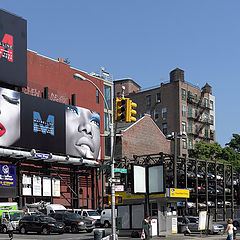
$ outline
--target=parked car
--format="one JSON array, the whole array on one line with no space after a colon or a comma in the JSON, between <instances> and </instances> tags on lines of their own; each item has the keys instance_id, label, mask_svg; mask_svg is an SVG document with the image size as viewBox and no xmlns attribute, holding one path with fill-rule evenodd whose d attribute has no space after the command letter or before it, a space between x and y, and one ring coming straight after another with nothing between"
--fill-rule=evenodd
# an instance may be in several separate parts
<instances>
[{"instance_id":1,"label":"parked car","mask_svg":"<svg viewBox=\"0 0 240 240\"><path fill-rule=\"evenodd\" d=\"M203 179L205 178L205 173L202 172L198 172L197 175L198 178Z\"/></svg>"},{"instance_id":2,"label":"parked car","mask_svg":"<svg viewBox=\"0 0 240 240\"><path fill-rule=\"evenodd\" d=\"M191 216L184 216L189 220L188 227L191 232L198 232L201 230L198 230L199 217ZM209 231L209 233L212 234L219 234L224 232L224 226L222 224L214 223L213 222L211 230L210 228ZM183 223L183 218L182 216L178 216L178 226L181 226ZM182 228L178 228L179 230Z\"/></svg>"},{"instance_id":3,"label":"parked car","mask_svg":"<svg viewBox=\"0 0 240 240\"><path fill-rule=\"evenodd\" d=\"M239 227L240 225L240 218L235 218L234 220L233 218L233 223L234 227Z\"/></svg>"},{"instance_id":4,"label":"parked car","mask_svg":"<svg viewBox=\"0 0 240 240\"><path fill-rule=\"evenodd\" d=\"M223 177L219 175L216 175L217 180L223 180Z\"/></svg>"},{"instance_id":5,"label":"parked car","mask_svg":"<svg viewBox=\"0 0 240 240\"><path fill-rule=\"evenodd\" d=\"M214 188L214 187L209 186L208 189L208 194L215 194L216 192Z\"/></svg>"},{"instance_id":6,"label":"parked car","mask_svg":"<svg viewBox=\"0 0 240 240\"><path fill-rule=\"evenodd\" d=\"M65 226L63 222L56 222L56 220L52 218L47 216L31 215L26 215L20 220L19 225L19 230L21 234L25 234L28 232L34 232L46 234L54 233L58 233L60 234L64 233L64 228Z\"/></svg>"},{"instance_id":7,"label":"parked car","mask_svg":"<svg viewBox=\"0 0 240 240\"><path fill-rule=\"evenodd\" d=\"M190 208L196 208L196 203L192 202L187 202L187 207Z\"/></svg>"},{"instance_id":8,"label":"parked car","mask_svg":"<svg viewBox=\"0 0 240 240\"><path fill-rule=\"evenodd\" d=\"M198 193L205 193L206 189L204 186L198 186L197 189L198 189Z\"/></svg>"},{"instance_id":9,"label":"parked car","mask_svg":"<svg viewBox=\"0 0 240 240\"><path fill-rule=\"evenodd\" d=\"M187 177L190 178L195 178L196 176L196 174L194 172L190 171L187 172Z\"/></svg>"},{"instance_id":10,"label":"parked car","mask_svg":"<svg viewBox=\"0 0 240 240\"><path fill-rule=\"evenodd\" d=\"M78 214L76 213L63 212L61 213L51 213L49 216L53 217L57 222L63 222L65 225L65 230L66 232L70 232L77 233L77 232L86 230L88 232L92 232L95 227L95 225L93 219L88 218L84 218Z\"/></svg>"},{"instance_id":11,"label":"parked car","mask_svg":"<svg viewBox=\"0 0 240 240\"><path fill-rule=\"evenodd\" d=\"M211 173L207 173L207 177L211 180L214 180L215 179L215 175Z\"/></svg>"},{"instance_id":12,"label":"parked car","mask_svg":"<svg viewBox=\"0 0 240 240\"><path fill-rule=\"evenodd\" d=\"M201 208L205 208L207 206L206 203L198 203L198 207Z\"/></svg>"},{"instance_id":13,"label":"parked car","mask_svg":"<svg viewBox=\"0 0 240 240\"><path fill-rule=\"evenodd\" d=\"M88 209L68 209L68 212L77 213L81 216L83 216L83 218L89 218L93 220L94 224L100 226L101 221L100 223L101 215L96 211L98 210Z\"/></svg>"},{"instance_id":14,"label":"parked car","mask_svg":"<svg viewBox=\"0 0 240 240\"><path fill-rule=\"evenodd\" d=\"M208 201L207 204L209 207L215 207L215 203L212 201Z\"/></svg>"}]
</instances>

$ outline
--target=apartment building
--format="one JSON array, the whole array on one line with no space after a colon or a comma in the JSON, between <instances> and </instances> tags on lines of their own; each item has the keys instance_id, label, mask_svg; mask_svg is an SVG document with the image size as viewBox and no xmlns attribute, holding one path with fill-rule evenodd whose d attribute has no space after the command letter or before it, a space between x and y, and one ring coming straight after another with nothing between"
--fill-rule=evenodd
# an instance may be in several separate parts
<instances>
[{"instance_id":1,"label":"apartment building","mask_svg":"<svg viewBox=\"0 0 240 240\"><path fill-rule=\"evenodd\" d=\"M125 89L128 89L127 95L125 91L125 96L131 98L137 105L137 118L141 118L145 113L149 114L158 126L166 136L176 134L177 146L178 155L187 155L189 149L193 149L195 143L203 141L213 143L215 140L215 98L212 94L212 87L207 83L201 88L190 83L184 80L184 71L178 68L177 68L170 72L170 81L166 83L161 83L160 87L155 87L147 90L141 91L141 87L131 79L114 80L114 95L119 97L121 86L125 86ZM173 140L172 149L172 153L174 150L174 142Z\"/></svg>"}]
</instances>

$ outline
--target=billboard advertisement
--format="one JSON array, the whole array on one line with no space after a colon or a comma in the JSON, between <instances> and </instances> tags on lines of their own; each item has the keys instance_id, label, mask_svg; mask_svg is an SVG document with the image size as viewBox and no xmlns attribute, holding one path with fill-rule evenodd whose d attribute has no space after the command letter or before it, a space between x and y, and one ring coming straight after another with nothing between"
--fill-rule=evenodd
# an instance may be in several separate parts
<instances>
[{"instance_id":1,"label":"billboard advertisement","mask_svg":"<svg viewBox=\"0 0 240 240\"><path fill-rule=\"evenodd\" d=\"M11 165L6 165L0 164L0 187L16 187L16 167Z\"/></svg>"},{"instance_id":2,"label":"billboard advertisement","mask_svg":"<svg viewBox=\"0 0 240 240\"><path fill-rule=\"evenodd\" d=\"M100 117L98 113L85 108L77 107L63 104L21 93L8 89L0 88L0 146L9 147L20 147L29 150L34 149L38 151L55 153L56 154L64 154L72 156L94 159L98 159L100 152Z\"/></svg>"},{"instance_id":3,"label":"billboard advertisement","mask_svg":"<svg viewBox=\"0 0 240 240\"><path fill-rule=\"evenodd\" d=\"M0 82L6 83L12 85L23 87L27 87L27 21L24 19L1 9L0 10Z\"/></svg>"}]
</instances>

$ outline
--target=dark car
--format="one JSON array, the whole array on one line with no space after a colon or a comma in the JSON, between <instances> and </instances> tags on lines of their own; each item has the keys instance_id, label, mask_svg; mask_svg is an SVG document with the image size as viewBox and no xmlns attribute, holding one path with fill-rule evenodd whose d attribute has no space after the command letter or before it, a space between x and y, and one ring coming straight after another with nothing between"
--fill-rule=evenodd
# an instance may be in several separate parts
<instances>
[{"instance_id":1,"label":"dark car","mask_svg":"<svg viewBox=\"0 0 240 240\"><path fill-rule=\"evenodd\" d=\"M65 212L63 213L51 213L49 216L53 217L56 221L64 222L65 226L65 230L66 232L70 232L77 233L77 232L86 230L88 232L92 232L95 227L94 220L87 217L83 218L83 217L76 213L73 213Z\"/></svg>"},{"instance_id":2,"label":"dark car","mask_svg":"<svg viewBox=\"0 0 240 240\"><path fill-rule=\"evenodd\" d=\"M19 229L20 233L25 234L28 232L34 232L46 234L54 233L58 233L60 234L64 233L64 223L60 222L58 222L54 219L50 217L46 216L30 215L26 215L20 220L19 225Z\"/></svg>"}]
</instances>

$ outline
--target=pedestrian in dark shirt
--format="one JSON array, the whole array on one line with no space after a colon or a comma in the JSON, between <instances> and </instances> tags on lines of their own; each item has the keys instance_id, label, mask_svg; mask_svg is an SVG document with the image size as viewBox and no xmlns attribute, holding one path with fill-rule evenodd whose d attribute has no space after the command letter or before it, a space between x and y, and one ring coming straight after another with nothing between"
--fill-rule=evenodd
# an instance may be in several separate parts
<instances>
[{"instance_id":1,"label":"pedestrian in dark shirt","mask_svg":"<svg viewBox=\"0 0 240 240\"><path fill-rule=\"evenodd\" d=\"M149 215L146 215L145 219L143 219L142 224L142 230L145 234L145 239L148 239L146 240L150 239L150 226L151 228L150 223L150 219Z\"/></svg>"}]
</instances>

